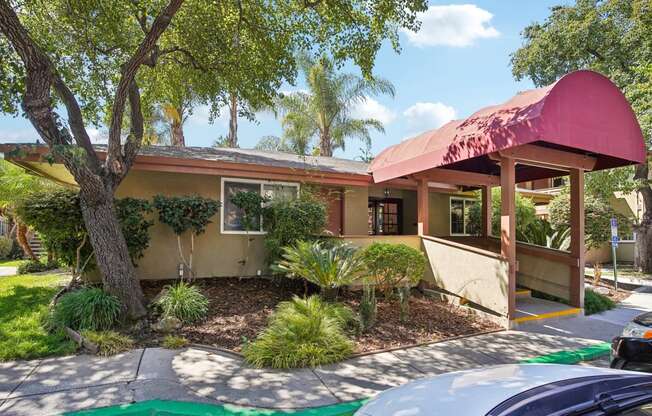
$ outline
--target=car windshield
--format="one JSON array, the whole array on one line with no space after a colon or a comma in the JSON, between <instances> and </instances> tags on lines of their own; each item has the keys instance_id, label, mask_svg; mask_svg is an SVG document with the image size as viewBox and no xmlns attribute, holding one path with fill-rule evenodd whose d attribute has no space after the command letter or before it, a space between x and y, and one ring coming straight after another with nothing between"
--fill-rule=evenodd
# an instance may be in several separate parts
<instances>
[{"instance_id":1,"label":"car windshield","mask_svg":"<svg viewBox=\"0 0 652 416\"><path fill-rule=\"evenodd\" d=\"M652 415L652 376L633 373L624 375L618 374L585 377L565 380L537 387L517 395L502 403L487 414L487 416L532 416L571 415L575 416L586 415Z\"/></svg>"}]
</instances>

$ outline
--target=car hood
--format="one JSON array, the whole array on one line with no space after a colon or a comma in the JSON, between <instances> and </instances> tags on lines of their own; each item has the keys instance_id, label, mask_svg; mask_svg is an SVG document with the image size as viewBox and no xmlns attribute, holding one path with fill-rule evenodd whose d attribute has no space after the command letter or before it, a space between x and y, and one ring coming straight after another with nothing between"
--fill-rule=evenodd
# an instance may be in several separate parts
<instances>
[{"instance_id":1,"label":"car hood","mask_svg":"<svg viewBox=\"0 0 652 416\"><path fill-rule=\"evenodd\" d=\"M648 312L637 316L637 317L633 319L633 322L637 323L637 324L649 327L652 327L652 312Z\"/></svg>"},{"instance_id":2,"label":"car hood","mask_svg":"<svg viewBox=\"0 0 652 416\"><path fill-rule=\"evenodd\" d=\"M355 415L378 416L433 416L437 415L476 416L484 415L499 404L513 396L536 387L562 380L590 376L623 373L623 371L601 368L564 365L530 364L516 364L487 367L471 370L448 373L433 377L414 381L381 393L361 408Z\"/></svg>"}]
</instances>

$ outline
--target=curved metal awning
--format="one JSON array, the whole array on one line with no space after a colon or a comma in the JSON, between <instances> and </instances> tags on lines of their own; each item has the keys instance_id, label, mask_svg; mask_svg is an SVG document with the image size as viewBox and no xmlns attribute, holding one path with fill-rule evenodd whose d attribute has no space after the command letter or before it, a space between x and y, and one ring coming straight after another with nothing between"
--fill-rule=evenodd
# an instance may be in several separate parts
<instances>
[{"instance_id":1,"label":"curved metal awning","mask_svg":"<svg viewBox=\"0 0 652 416\"><path fill-rule=\"evenodd\" d=\"M499 152L516 150L534 152L541 147L549 154L559 151L585 155L593 161L591 168L597 170L645 162L646 150L641 129L629 104L619 89L607 78L595 72L582 70L568 74L550 86L522 92L503 104L483 108L466 119L452 121L438 129L429 131L386 149L375 158L368 169L376 183L415 174L436 168L441 168L494 175L500 175L500 168L491 157ZM559 171L542 166L520 166L515 175L518 182L560 175Z\"/></svg>"}]
</instances>

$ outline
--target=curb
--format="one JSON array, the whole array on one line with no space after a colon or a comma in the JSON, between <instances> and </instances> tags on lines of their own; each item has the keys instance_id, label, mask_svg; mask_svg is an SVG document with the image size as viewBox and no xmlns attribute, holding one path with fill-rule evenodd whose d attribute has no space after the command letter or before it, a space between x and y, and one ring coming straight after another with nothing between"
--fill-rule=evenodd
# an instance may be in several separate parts
<instances>
[{"instance_id":1,"label":"curb","mask_svg":"<svg viewBox=\"0 0 652 416\"><path fill-rule=\"evenodd\" d=\"M608 343L603 343L574 350L565 350L521 361L521 363L558 364L576 364L583 361L591 361L609 354L612 346Z\"/></svg>"}]
</instances>

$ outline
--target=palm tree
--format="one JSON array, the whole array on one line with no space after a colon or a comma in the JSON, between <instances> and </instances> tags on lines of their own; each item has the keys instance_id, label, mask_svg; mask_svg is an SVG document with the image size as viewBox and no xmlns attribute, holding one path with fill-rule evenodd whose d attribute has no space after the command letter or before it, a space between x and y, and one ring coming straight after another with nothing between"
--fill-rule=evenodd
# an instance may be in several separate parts
<instances>
[{"instance_id":1,"label":"palm tree","mask_svg":"<svg viewBox=\"0 0 652 416\"><path fill-rule=\"evenodd\" d=\"M3 215L12 217L14 224L15 222L16 239L26 256L34 260L38 260L36 256L31 249L27 237L28 227L20 218L16 212L16 208L24 198L32 194L54 189L58 187L55 183L29 173L23 169L12 164L0 158L0 209Z\"/></svg>"},{"instance_id":2,"label":"palm tree","mask_svg":"<svg viewBox=\"0 0 652 416\"><path fill-rule=\"evenodd\" d=\"M172 146L185 147L185 138L183 130L183 126L189 113L188 109L189 105L174 105L169 103L161 106L162 113L169 124L170 138Z\"/></svg>"},{"instance_id":3,"label":"palm tree","mask_svg":"<svg viewBox=\"0 0 652 416\"><path fill-rule=\"evenodd\" d=\"M275 101L275 114L281 118L285 139L291 142L310 143L314 138L318 138L318 153L322 156L332 156L334 150L338 148L345 149L346 139L350 137L356 137L367 143L371 142L370 129L385 132L382 123L375 119L357 119L352 117L351 112L354 106L364 101L369 95L386 94L393 97L395 93L393 85L387 80L376 78L366 79L352 74L336 72L333 61L326 57L314 61L304 54L298 60L300 70L304 75L308 91L299 91L281 96Z\"/></svg>"}]
</instances>

